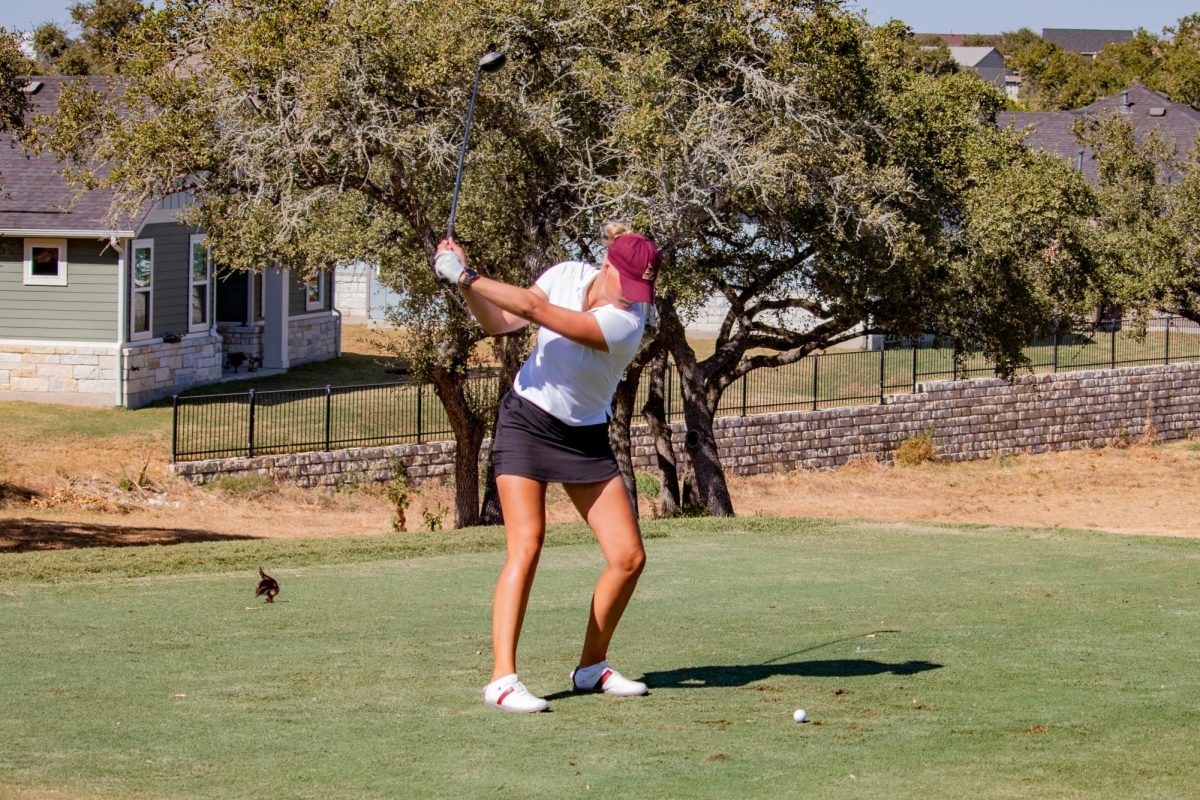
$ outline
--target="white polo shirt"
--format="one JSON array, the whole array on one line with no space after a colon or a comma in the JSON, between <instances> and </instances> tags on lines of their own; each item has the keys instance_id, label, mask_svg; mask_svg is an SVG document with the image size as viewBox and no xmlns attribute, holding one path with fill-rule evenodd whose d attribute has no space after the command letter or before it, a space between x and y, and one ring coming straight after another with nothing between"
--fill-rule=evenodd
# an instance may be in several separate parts
<instances>
[{"instance_id":1,"label":"white polo shirt","mask_svg":"<svg viewBox=\"0 0 1200 800\"><path fill-rule=\"evenodd\" d=\"M589 311L596 317L608 348L606 353L574 342L543 326L539 330L535 348L516 376L513 390L522 397L568 425L588 425L605 423L611 415L612 397L624 371L636 353L645 329L645 303L635 303L627 311L608 304ZM589 285L600 273L591 263L569 261L555 265L540 276L535 283L547 296L551 304L582 312Z\"/></svg>"}]
</instances>

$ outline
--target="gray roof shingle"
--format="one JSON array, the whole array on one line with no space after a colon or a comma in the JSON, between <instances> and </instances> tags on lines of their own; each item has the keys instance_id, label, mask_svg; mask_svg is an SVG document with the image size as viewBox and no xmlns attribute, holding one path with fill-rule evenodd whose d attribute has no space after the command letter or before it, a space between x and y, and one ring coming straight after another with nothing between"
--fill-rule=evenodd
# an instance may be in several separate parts
<instances>
[{"instance_id":1,"label":"gray roof shingle","mask_svg":"<svg viewBox=\"0 0 1200 800\"><path fill-rule=\"evenodd\" d=\"M112 195L106 190L88 191L75 200L76 188L63 179L62 172L66 165L48 154L30 156L9 136L9 144L0 148L0 231L72 231L109 234L114 229L106 219ZM93 86L105 86L108 79L55 76L38 76L28 79L33 83L41 82L42 88L30 96L31 106L28 118L35 114L51 114L55 112L64 85L74 80L85 80ZM132 223L119 224L118 230L131 231Z\"/></svg>"},{"instance_id":2,"label":"gray roof shingle","mask_svg":"<svg viewBox=\"0 0 1200 800\"><path fill-rule=\"evenodd\" d=\"M1200 112L1190 106L1172 101L1165 95L1138 84L1124 92L1100 99L1089 105L1072 111L1045 112L1004 112L998 115L997 124L1002 128L1011 126L1019 131L1033 127L1025 141L1029 147L1059 154L1073 164L1079 164L1079 153L1083 154L1082 171L1089 181L1096 181L1097 171L1092 151L1079 145L1072 132L1072 126L1077 120L1128 111L1139 139L1154 129L1183 156L1190 153L1200 132Z\"/></svg>"},{"instance_id":3,"label":"gray roof shingle","mask_svg":"<svg viewBox=\"0 0 1200 800\"><path fill-rule=\"evenodd\" d=\"M1064 49L1077 53L1088 54L1098 53L1107 44L1118 44L1127 42L1133 38L1133 31L1128 30L1080 29L1065 29L1047 28L1042 31L1043 40L1056 44Z\"/></svg>"}]
</instances>

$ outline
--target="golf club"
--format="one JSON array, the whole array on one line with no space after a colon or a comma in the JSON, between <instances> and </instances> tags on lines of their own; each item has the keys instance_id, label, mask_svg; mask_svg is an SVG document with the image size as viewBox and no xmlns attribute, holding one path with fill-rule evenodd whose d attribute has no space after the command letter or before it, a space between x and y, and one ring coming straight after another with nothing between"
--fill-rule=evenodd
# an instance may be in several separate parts
<instances>
[{"instance_id":1,"label":"golf club","mask_svg":"<svg viewBox=\"0 0 1200 800\"><path fill-rule=\"evenodd\" d=\"M446 237L448 240L453 238L458 199L462 181L473 115L480 78L483 72L495 72L502 68L506 61L506 56L502 52L493 51L485 54L478 62L474 77L457 171Z\"/></svg>"}]
</instances>

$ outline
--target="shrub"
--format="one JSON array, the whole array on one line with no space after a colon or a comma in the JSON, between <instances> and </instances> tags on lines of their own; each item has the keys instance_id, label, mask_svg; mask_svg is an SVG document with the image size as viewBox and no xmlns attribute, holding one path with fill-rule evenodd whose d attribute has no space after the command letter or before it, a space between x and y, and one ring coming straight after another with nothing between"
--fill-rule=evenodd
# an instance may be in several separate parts
<instances>
[{"instance_id":1,"label":"shrub","mask_svg":"<svg viewBox=\"0 0 1200 800\"><path fill-rule=\"evenodd\" d=\"M938 460L933 442L933 432L931 428L921 433L911 436L900 443L896 452L896 463L905 466L913 466Z\"/></svg>"},{"instance_id":2,"label":"shrub","mask_svg":"<svg viewBox=\"0 0 1200 800\"><path fill-rule=\"evenodd\" d=\"M442 529L445 516L448 510L441 503L437 503L433 509L427 509L422 512L423 521L425 525L430 532L436 532Z\"/></svg>"},{"instance_id":3,"label":"shrub","mask_svg":"<svg viewBox=\"0 0 1200 800\"><path fill-rule=\"evenodd\" d=\"M638 495L650 498L655 498L659 497L661 490L660 482L653 476L647 473L640 472L636 474L635 484Z\"/></svg>"},{"instance_id":4,"label":"shrub","mask_svg":"<svg viewBox=\"0 0 1200 800\"><path fill-rule=\"evenodd\" d=\"M388 464L392 479L385 485L384 494L394 507L394 514L391 524L393 532L405 532L407 524L405 511L411 502L407 472L404 463L399 459L389 459Z\"/></svg>"}]
</instances>

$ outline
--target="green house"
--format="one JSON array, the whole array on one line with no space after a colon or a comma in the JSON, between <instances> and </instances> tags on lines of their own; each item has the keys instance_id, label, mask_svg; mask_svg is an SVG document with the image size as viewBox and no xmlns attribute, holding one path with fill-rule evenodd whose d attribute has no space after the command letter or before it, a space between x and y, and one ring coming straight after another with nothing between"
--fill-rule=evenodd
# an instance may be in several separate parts
<instances>
[{"instance_id":1,"label":"green house","mask_svg":"<svg viewBox=\"0 0 1200 800\"><path fill-rule=\"evenodd\" d=\"M180 224L177 217L190 201L186 193L168 196L127 223L112 224L107 218L111 195L99 190L77 197L61 175L62 165L47 157L29 157L14 145L0 152L0 398L137 407L195 386L229 379L249 371L278 372L297 364L333 358L340 354L340 318L334 303L334 272L324 273L311 282L269 264L256 272L223 270L211 260L203 231ZM31 78L27 86L33 113L53 114L64 82L79 79L56 76Z\"/></svg>"}]
</instances>

